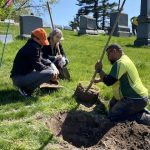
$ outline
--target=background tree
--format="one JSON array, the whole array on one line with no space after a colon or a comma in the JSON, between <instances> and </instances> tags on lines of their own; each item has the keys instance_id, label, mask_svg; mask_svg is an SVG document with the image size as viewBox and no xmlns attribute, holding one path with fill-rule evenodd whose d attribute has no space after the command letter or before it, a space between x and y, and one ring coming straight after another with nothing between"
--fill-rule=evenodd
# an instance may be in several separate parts
<instances>
[{"instance_id":1,"label":"background tree","mask_svg":"<svg viewBox=\"0 0 150 150\"><path fill-rule=\"evenodd\" d=\"M109 23L108 24L110 17L110 13L116 11L116 9L118 5L118 4L114 2L115 3L109 3L109 0L101 0L100 4L101 4L99 7L99 21L101 25L102 29L106 29L104 28L107 27Z\"/></svg>"},{"instance_id":2,"label":"background tree","mask_svg":"<svg viewBox=\"0 0 150 150\"><path fill-rule=\"evenodd\" d=\"M79 17L82 15L87 15L93 12L92 10L96 9L96 6L95 8L93 4L99 1L97 0L77 0L78 2L77 6L78 5L80 7L76 15L76 17L79 23Z\"/></svg>"},{"instance_id":3,"label":"background tree","mask_svg":"<svg viewBox=\"0 0 150 150\"><path fill-rule=\"evenodd\" d=\"M77 29L77 28L79 25L79 23L76 17L75 16L73 21L70 21L69 26L72 27L72 30Z\"/></svg>"},{"instance_id":4,"label":"background tree","mask_svg":"<svg viewBox=\"0 0 150 150\"><path fill-rule=\"evenodd\" d=\"M7 6L5 7L6 0L1 0L0 3L0 20L3 20L7 18L9 14L9 13L13 8L13 7L11 4L8 8Z\"/></svg>"},{"instance_id":5,"label":"background tree","mask_svg":"<svg viewBox=\"0 0 150 150\"><path fill-rule=\"evenodd\" d=\"M0 8L0 13L1 19L4 19L8 17L8 15L12 9L16 10L14 12L13 10L12 17L10 17L16 21L18 21L20 15L24 14L28 15L32 13L39 16L43 14L43 12L44 14L46 9L47 11L46 2L49 1L50 5L51 4L58 2L60 0L38 0L39 1L35 0L13 0L14 3L13 4L11 7ZM1 0L0 5L0 6L4 6L2 5L4 4L6 0ZM5 13L6 12L8 13Z\"/></svg>"},{"instance_id":6,"label":"background tree","mask_svg":"<svg viewBox=\"0 0 150 150\"><path fill-rule=\"evenodd\" d=\"M77 14L78 18L79 18L80 15L92 15L96 20L97 29L98 28L106 29L105 28L108 24L108 20L110 16L110 12L115 11L116 7L117 5L118 7L117 3L113 2L114 3L110 3L109 0L77 0L78 2L77 6L78 5L80 7Z\"/></svg>"}]
</instances>

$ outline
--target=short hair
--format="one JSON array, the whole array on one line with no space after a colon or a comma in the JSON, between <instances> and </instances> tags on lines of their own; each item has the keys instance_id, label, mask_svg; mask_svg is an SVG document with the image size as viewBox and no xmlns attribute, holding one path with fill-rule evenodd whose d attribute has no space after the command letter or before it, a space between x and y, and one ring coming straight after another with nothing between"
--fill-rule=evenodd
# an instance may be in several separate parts
<instances>
[{"instance_id":1,"label":"short hair","mask_svg":"<svg viewBox=\"0 0 150 150\"><path fill-rule=\"evenodd\" d=\"M123 50L121 46L119 44L115 43L110 45L109 45L106 50L107 51L110 49L115 49L119 51L123 52Z\"/></svg>"}]
</instances>

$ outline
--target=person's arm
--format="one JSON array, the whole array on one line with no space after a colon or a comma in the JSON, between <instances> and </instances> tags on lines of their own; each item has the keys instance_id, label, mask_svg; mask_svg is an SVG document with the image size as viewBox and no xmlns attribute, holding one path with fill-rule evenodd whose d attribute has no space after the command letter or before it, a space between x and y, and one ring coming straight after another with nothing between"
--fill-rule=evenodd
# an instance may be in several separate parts
<instances>
[{"instance_id":1,"label":"person's arm","mask_svg":"<svg viewBox=\"0 0 150 150\"><path fill-rule=\"evenodd\" d=\"M99 79L95 79L94 82L94 83L103 82L103 79L106 74L105 73L102 69L103 66L101 61L98 60L96 64L95 65L95 70L98 74L99 72L100 78Z\"/></svg>"},{"instance_id":2,"label":"person's arm","mask_svg":"<svg viewBox=\"0 0 150 150\"><path fill-rule=\"evenodd\" d=\"M103 81L103 79L106 74L105 73L103 70L100 70L96 72L99 73L100 77L101 78L98 78L94 79L94 83L104 82Z\"/></svg>"},{"instance_id":3,"label":"person's arm","mask_svg":"<svg viewBox=\"0 0 150 150\"><path fill-rule=\"evenodd\" d=\"M118 80L110 75L108 75L102 70L99 72L98 72L100 76L100 78L99 79L95 79L94 83L95 81L95 83L102 82L108 86L110 86L114 84L114 83Z\"/></svg>"},{"instance_id":4,"label":"person's arm","mask_svg":"<svg viewBox=\"0 0 150 150\"><path fill-rule=\"evenodd\" d=\"M102 66L103 67L101 62L99 60L95 65L95 69L97 72L98 74L99 72L100 78L100 79L93 81L96 83L100 82L104 82L104 84L107 84L105 85L110 86L114 84L117 80L117 79L110 75L108 75L102 70Z\"/></svg>"},{"instance_id":5,"label":"person's arm","mask_svg":"<svg viewBox=\"0 0 150 150\"><path fill-rule=\"evenodd\" d=\"M59 43L60 54L64 57L66 57L66 55L63 48L61 43Z\"/></svg>"},{"instance_id":6,"label":"person's arm","mask_svg":"<svg viewBox=\"0 0 150 150\"><path fill-rule=\"evenodd\" d=\"M126 64L125 66L124 62L118 61L119 62L116 61L113 65L111 69L110 73L103 78L103 82L108 86L111 86L112 85L119 80L120 80L121 77L127 72L126 68Z\"/></svg>"},{"instance_id":7,"label":"person's arm","mask_svg":"<svg viewBox=\"0 0 150 150\"><path fill-rule=\"evenodd\" d=\"M34 68L36 71L40 71L48 68L49 67L45 65L41 62L40 53L40 48L33 48L35 49L31 49L31 55L32 61Z\"/></svg>"},{"instance_id":8,"label":"person's arm","mask_svg":"<svg viewBox=\"0 0 150 150\"><path fill-rule=\"evenodd\" d=\"M50 45L46 46L44 46L41 51L42 51L42 56L44 59L48 59L52 62L56 61L55 60L55 56L52 55L52 50Z\"/></svg>"},{"instance_id":9,"label":"person's arm","mask_svg":"<svg viewBox=\"0 0 150 150\"><path fill-rule=\"evenodd\" d=\"M41 61L44 65L49 66L50 66L52 62L48 59L41 58Z\"/></svg>"},{"instance_id":10,"label":"person's arm","mask_svg":"<svg viewBox=\"0 0 150 150\"><path fill-rule=\"evenodd\" d=\"M103 79L104 84L108 85L106 86L110 86L113 85L115 82L119 81L118 80L110 75L105 75Z\"/></svg>"},{"instance_id":11,"label":"person's arm","mask_svg":"<svg viewBox=\"0 0 150 150\"><path fill-rule=\"evenodd\" d=\"M63 58L64 56L65 59L65 63L64 67L68 65L69 61L68 58L67 58L61 43L59 43L59 46L60 52Z\"/></svg>"}]
</instances>

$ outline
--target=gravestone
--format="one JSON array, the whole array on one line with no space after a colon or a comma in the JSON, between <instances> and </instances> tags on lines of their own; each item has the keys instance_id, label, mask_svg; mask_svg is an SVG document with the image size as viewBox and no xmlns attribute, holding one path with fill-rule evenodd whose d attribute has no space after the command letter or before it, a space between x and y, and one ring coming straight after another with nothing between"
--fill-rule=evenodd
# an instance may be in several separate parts
<instances>
[{"instance_id":1,"label":"gravestone","mask_svg":"<svg viewBox=\"0 0 150 150\"><path fill-rule=\"evenodd\" d=\"M54 25L56 29L57 28L61 30L63 30L63 26L61 25Z\"/></svg>"},{"instance_id":2,"label":"gravestone","mask_svg":"<svg viewBox=\"0 0 150 150\"><path fill-rule=\"evenodd\" d=\"M114 36L125 37L129 37L130 35L130 28L128 28L128 15L124 13L121 13L117 24L113 34ZM116 20L118 13L119 12L114 12L110 14L110 26L109 33L110 33Z\"/></svg>"},{"instance_id":3,"label":"gravestone","mask_svg":"<svg viewBox=\"0 0 150 150\"><path fill-rule=\"evenodd\" d=\"M84 15L82 16L80 16L80 21L78 34L96 34L97 36L98 33L96 23L96 19L95 18Z\"/></svg>"},{"instance_id":4,"label":"gravestone","mask_svg":"<svg viewBox=\"0 0 150 150\"><path fill-rule=\"evenodd\" d=\"M134 45L137 46L141 46L145 45L150 46L150 0L141 0L141 8L140 15L138 17L138 23L137 34L137 38L134 42Z\"/></svg>"},{"instance_id":5,"label":"gravestone","mask_svg":"<svg viewBox=\"0 0 150 150\"><path fill-rule=\"evenodd\" d=\"M43 22L41 18L39 17L38 17L31 15L27 16L29 15L25 16L20 16L20 37L25 38L29 38L31 36L31 32L37 28L42 28L43 26Z\"/></svg>"},{"instance_id":6,"label":"gravestone","mask_svg":"<svg viewBox=\"0 0 150 150\"><path fill-rule=\"evenodd\" d=\"M5 23L15 24L15 21L12 19L5 19L4 22Z\"/></svg>"},{"instance_id":7,"label":"gravestone","mask_svg":"<svg viewBox=\"0 0 150 150\"><path fill-rule=\"evenodd\" d=\"M69 26L63 26L63 29L66 30L72 31L72 28Z\"/></svg>"}]
</instances>

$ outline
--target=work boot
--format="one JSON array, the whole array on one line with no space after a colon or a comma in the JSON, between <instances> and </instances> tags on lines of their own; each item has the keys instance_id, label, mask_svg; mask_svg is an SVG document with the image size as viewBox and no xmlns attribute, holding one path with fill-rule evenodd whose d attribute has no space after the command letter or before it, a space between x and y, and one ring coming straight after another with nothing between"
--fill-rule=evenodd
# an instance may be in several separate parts
<instances>
[{"instance_id":1,"label":"work boot","mask_svg":"<svg viewBox=\"0 0 150 150\"><path fill-rule=\"evenodd\" d=\"M150 114L150 111L148 109L144 108L144 112L147 114Z\"/></svg>"},{"instance_id":2,"label":"work boot","mask_svg":"<svg viewBox=\"0 0 150 150\"><path fill-rule=\"evenodd\" d=\"M29 90L23 88L19 88L18 90L20 94L24 97L28 98L31 97L32 93L32 92L33 91Z\"/></svg>"},{"instance_id":3,"label":"work boot","mask_svg":"<svg viewBox=\"0 0 150 150\"><path fill-rule=\"evenodd\" d=\"M148 114L144 112L142 114L138 115L138 119L136 121L141 124L143 124L149 126L150 126L150 114Z\"/></svg>"}]
</instances>

